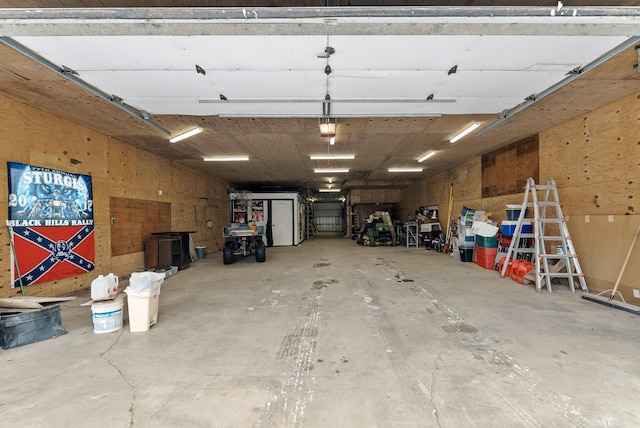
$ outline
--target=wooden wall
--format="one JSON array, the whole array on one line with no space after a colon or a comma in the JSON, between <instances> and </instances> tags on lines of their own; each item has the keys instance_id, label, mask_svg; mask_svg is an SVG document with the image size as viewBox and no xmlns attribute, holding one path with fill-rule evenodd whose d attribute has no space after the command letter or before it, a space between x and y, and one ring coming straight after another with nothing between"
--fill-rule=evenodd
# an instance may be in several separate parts
<instances>
[{"instance_id":1,"label":"wooden wall","mask_svg":"<svg viewBox=\"0 0 640 428\"><path fill-rule=\"evenodd\" d=\"M351 204L364 204L387 203L399 203L401 200L401 190L392 188L389 189L382 188L378 189L352 189L349 194Z\"/></svg>"},{"instance_id":2,"label":"wooden wall","mask_svg":"<svg viewBox=\"0 0 640 428\"><path fill-rule=\"evenodd\" d=\"M540 133L538 137L539 181L545 181L552 176L557 183L563 211L591 291L601 291L613 287L640 220L639 209L640 187L640 93L627 97ZM491 218L499 222L506 219L505 204L522 203L523 191L492 197L482 197L483 181L480 156L413 185L402 192L401 215L404 219L413 214L418 207L429 204L439 204L442 227L446 227L449 185L453 182L453 216L457 218L463 205L474 209L494 212ZM632 289L640 289L637 279L640 275L640 264L632 261L640 259L640 245L636 247L619 287L627 301L640 306L640 300L633 297ZM495 167L502 168L507 174L510 170L509 161Z\"/></svg>"},{"instance_id":3,"label":"wooden wall","mask_svg":"<svg viewBox=\"0 0 640 428\"><path fill-rule=\"evenodd\" d=\"M134 199L111 197L110 202L111 224L111 255L116 256L136 253L144 250L144 241L152 239L152 232L172 231L171 221L172 217L171 204L166 202L149 201Z\"/></svg>"},{"instance_id":4,"label":"wooden wall","mask_svg":"<svg viewBox=\"0 0 640 428\"><path fill-rule=\"evenodd\" d=\"M229 222L227 183L214 177L208 177L183 165L122 143L93 131L0 96L0 148L3 162L13 161L72 172L91 175L94 193L95 249L95 270L89 273L48 283L28 286L27 293L31 295L48 296L65 295L88 287L97 274L112 272L121 277L143 268L143 253L137 237L133 241L113 243L111 218L125 220L130 215L140 215L140 209L124 210L112 211L112 200L128 201L132 207L153 205L166 207L162 215L170 215L166 223L173 230L196 230L192 237L195 245L205 245L208 253L220 249L221 230ZM10 288L10 246L6 228L0 231L0 298L19 294L20 290ZM7 213L7 174L0 174L0 211ZM213 228L206 228L206 220L212 220ZM136 237L139 233L131 228L129 235ZM116 230L115 237L128 233Z\"/></svg>"},{"instance_id":5,"label":"wooden wall","mask_svg":"<svg viewBox=\"0 0 640 428\"><path fill-rule=\"evenodd\" d=\"M535 135L486 154L481 157L482 167L482 198L488 198L517 193L526 186L528 178L533 178L535 182L539 182L539 146L538 135Z\"/></svg>"}]
</instances>

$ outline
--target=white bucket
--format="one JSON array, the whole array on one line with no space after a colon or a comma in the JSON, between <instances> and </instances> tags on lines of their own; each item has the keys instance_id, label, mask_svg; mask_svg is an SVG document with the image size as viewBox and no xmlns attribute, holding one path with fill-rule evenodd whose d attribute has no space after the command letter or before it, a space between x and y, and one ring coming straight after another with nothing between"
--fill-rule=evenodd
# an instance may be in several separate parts
<instances>
[{"instance_id":1,"label":"white bucket","mask_svg":"<svg viewBox=\"0 0 640 428\"><path fill-rule=\"evenodd\" d=\"M100 334L118 331L123 327L123 317L124 299L122 295L112 301L92 304L91 308L93 316L94 333Z\"/></svg>"}]
</instances>

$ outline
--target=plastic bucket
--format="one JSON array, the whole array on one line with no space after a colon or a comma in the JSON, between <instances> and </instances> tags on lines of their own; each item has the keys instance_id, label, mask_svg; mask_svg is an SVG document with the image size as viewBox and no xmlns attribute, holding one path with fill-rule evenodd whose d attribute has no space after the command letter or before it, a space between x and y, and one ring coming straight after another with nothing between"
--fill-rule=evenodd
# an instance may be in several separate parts
<instances>
[{"instance_id":1,"label":"plastic bucket","mask_svg":"<svg viewBox=\"0 0 640 428\"><path fill-rule=\"evenodd\" d=\"M199 246L195 247L198 259L204 259L206 256L206 246Z\"/></svg>"},{"instance_id":2,"label":"plastic bucket","mask_svg":"<svg viewBox=\"0 0 640 428\"><path fill-rule=\"evenodd\" d=\"M92 304L91 308L93 317L93 321L94 333L100 334L114 332L120 330L123 325L123 316L124 300L122 295L112 301L96 303Z\"/></svg>"},{"instance_id":3,"label":"plastic bucket","mask_svg":"<svg viewBox=\"0 0 640 428\"><path fill-rule=\"evenodd\" d=\"M159 298L161 285L159 284L151 288L139 291L136 291L128 287L124 290L127 295L129 322L129 327L131 332L144 332L149 330L150 326L157 323L158 315Z\"/></svg>"}]
</instances>

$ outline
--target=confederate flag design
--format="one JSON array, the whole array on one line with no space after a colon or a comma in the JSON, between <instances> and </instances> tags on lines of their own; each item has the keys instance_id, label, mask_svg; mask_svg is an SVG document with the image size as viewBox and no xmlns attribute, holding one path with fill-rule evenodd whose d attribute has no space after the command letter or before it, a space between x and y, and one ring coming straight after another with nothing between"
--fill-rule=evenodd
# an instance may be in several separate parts
<instances>
[{"instance_id":1,"label":"confederate flag design","mask_svg":"<svg viewBox=\"0 0 640 428\"><path fill-rule=\"evenodd\" d=\"M19 272L22 279L22 285L26 285L47 282L88 272L94 269L94 226L34 227L24 227L14 226L13 231L13 236L15 251L15 259L12 253L12 272L13 286L20 286Z\"/></svg>"}]
</instances>

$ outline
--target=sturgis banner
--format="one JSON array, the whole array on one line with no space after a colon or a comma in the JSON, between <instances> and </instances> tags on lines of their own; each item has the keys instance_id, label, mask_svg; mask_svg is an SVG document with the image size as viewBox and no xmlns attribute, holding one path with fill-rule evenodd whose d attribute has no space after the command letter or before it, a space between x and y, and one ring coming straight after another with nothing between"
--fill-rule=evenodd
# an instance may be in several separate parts
<instances>
[{"instance_id":1,"label":"sturgis banner","mask_svg":"<svg viewBox=\"0 0 640 428\"><path fill-rule=\"evenodd\" d=\"M11 268L12 272L12 287L46 282L91 271L94 267L93 203L91 177L87 175L82 175L12 162L8 162L9 209L7 225L11 231L15 252L12 256Z\"/></svg>"}]
</instances>

